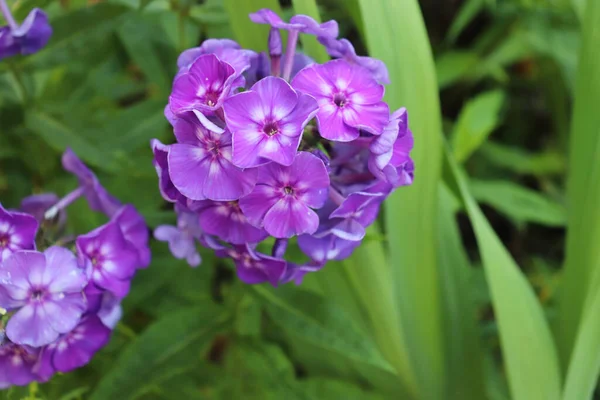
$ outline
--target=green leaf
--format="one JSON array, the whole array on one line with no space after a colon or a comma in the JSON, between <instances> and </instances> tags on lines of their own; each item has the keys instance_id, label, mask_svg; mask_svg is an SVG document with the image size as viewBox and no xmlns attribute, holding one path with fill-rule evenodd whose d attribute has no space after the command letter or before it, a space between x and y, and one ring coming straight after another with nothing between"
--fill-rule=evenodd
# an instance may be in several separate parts
<instances>
[{"instance_id":1,"label":"green leaf","mask_svg":"<svg viewBox=\"0 0 600 400\"><path fill-rule=\"evenodd\" d=\"M351 382L321 378L310 378L310 379L299 381L299 386L306 394L308 398L315 399L332 399L355 400L383 400L385 397L364 389Z\"/></svg>"},{"instance_id":2,"label":"green leaf","mask_svg":"<svg viewBox=\"0 0 600 400\"><path fill-rule=\"evenodd\" d=\"M68 147L72 148L75 153L85 161L91 165L109 171L115 167L111 164L112 158L112 154L107 153L88 141L79 134L51 116L42 112L32 111L26 114L25 125L43 139L46 143L57 151L62 152Z\"/></svg>"},{"instance_id":3,"label":"green leaf","mask_svg":"<svg viewBox=\"0 0 600 400\"><path fill-rule=\"evenodd\" d=\"M566 161L564 156L556 150L549 150L539 153L530 153L519 147L513 146L508 146L489 141L481 146L479 153L491 163L497 166L505 168L519 174L530 174L538 176L549 175L555 175L564 172Z\"/></svg>"},{"instance_id":4,"label":"green leaf","mask_svg":"<svg viewBox=\"0 0 600 400\"><path fill-rule=\"evenodd\" d=\"M229 17L229 25L231 26L237 41L242 47L252 49L258 51L263 50L267 50L268 40L269 26L260 24L253 23L249 18L249 14L257 11L263 8L268 8L281 15L281 9L277 0L223 0L225 8Z\"/></svg>"},{"instance_id":5,"label":"green leaf","mask_svg":"<svg viewBox=\"0 0 600 400\"><path fill-rule=\"evenodd\" d=\"M441 157L440 133L442 129L438 90L432 53L419 5L418 0L359 0L365 29L365 37L369 55L384 60L389 70L391 83L386 89L386 98L392 110L402 106L407 107L411 128L415 137L415 148L411 155L418 170L418 177L412 186L401 188L385 201L385 230L389 243L391 274L390 280L399 310L400 327L403 331L404 343L395 345L407 349L409 360L401 360L401 364L410 366L399 372L411 388L411 374L416 374L419 393L424 397L432 399L443 398L444 357L443 344L444 329L441 323L441 304L436 250L437 231L436 227L437 195ZM381 348L382 352L387 353L393 349ZM419 210L412 213L406 210Z\"/></svg>"},{"instance_id":6,"label":"green leaf","mask_svg":"<svg viewBox=\"0 0 600 400\"><path fill-rule=\"evenodd\" d=\"M506 97L503 91L495 90L494 91L486 92L468 101L461 111L452 134L452 146L454 151L454 155L458 162L464 162L486 139L489 135L499 124L499 114Z\"/></svg>"},{"instance_id":7,"label":"green leaf","mask_svg":"<svg viewBox=\"0 0 600 400\"><path fill-rule=\"evenodd\" d=\"M472 70L481 61L479 56L476 53L468 51L451 51L443 54L436 59L436 72L439 89L441 90L457 82Z\"/></svg>"},{"instance_id":8,"label":"green leaf","mask_svg":"<svg viewBox=\"0 0 600 400\"><path fill-rule=\"evenodd\" d=\"M200 307L189 308L170 314L154 323L130 345L124 350L115 362L113 368L104 376L91 396L90 400L120 399L125 400L138 398L171 374L176 373L178 368L182 368L199 359L203 349L210 344L211 338L218 332L223 329L230 319L219 307L209 303L205 303Z\"/></svg>"},{"instance_id":9,"label":"green leaf","mask_svg":"<svg viewBox=\"0 0 600 400\"><path fill-rule=\"evenodd\" d=\"M485 5L485 0L468 0L463 2L460 10L457 15L454 19L448 31L447 35L447 39L452 43L457 39L460 34L466 27L483 8Z\"/></svg>"},{"instance_id":10,"label":"green leaf","mask_svg":"<svg viewBox=\"0 0 600 400\"><path fill-rule=\"evenodd\" d=\"M447 150L448 171L452 174L451 183L459 192L471 221L475 234L491 295L493 308L496 316L511 394L514 400L559 400L561 391L560 384L561 378L555 346L542 309L529 283L497 236L470 193L466 178Z\"/></svg>"},{"instance_id":11,"label":"green leaf","mask_svg":"<svg viewBox=\"0 0 600 400\"><path fill-rule=\"evenodd\" d=\"M301 39L304 52L311 57L318 63L324 63L330 59L324 46L319 43L315 36L311 35L303 35ZM291 0L296 14L302 14L310 16L318 22L321 22L318 8L315 0Z\"/></svg>"},{"instance_id":12,"label":"green leaf","mask_svg":"<svg viewBox=\"0 0 600 400\"><path fill-rule=\"evenodd\" d=\"M566 225L566 210L562 205L546 197L539 193L527 188L508 181L493 181L471 180L469 185L473 196L477 201L491 206L517 223L528 222L538 223L543 225L560 227Z\"/></svg>"},{"instance_id":13,"label":"green leaf","mask_svg":"<svg viewBox=\"0 0 600 400\"><path fill-rule=\"evenodd\" d=\"M600 153L600 113L597 106L600 101L600 54L597 50L600 45L600 1L588 0L585 11L583 25L583 37L576 83L574 106L570 136L567 191L567 204L570 204L567 232L566 257L562 293L559 306L559 313L556 323L556 333L562 362L565 367L568 363L584 306L585 300L589 292L594 293L597 289L596 285L600 280L595 277L600 273L600 254L599 250L600 236L600 165L597 158Z\"/></svg>"}]
</instances>

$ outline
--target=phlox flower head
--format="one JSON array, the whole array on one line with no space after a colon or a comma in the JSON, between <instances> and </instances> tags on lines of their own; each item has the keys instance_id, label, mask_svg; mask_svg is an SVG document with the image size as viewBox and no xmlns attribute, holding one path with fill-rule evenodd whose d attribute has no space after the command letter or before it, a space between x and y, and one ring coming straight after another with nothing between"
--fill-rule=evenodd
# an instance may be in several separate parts
<instances>
[{"instance_id":1,"label":"phlox flower head","mask_svg":"<svg viewBox=\"0 0 600 400\"><path fill-rule=\"evenodd\" d=\"M52 33L52 29L47 16L45 12L38 8L34 8L20 25L16 23L9 10L5 0L0 0L0 11L10 25L0 27L0 60L20 54L25 55L36 53L46 45Z\"/></svg>"},{"instance_id":2,"label":"phlox flower head","mask_svg":"<svg viewBox=\"0 0 600 400\"><path fill-rule=\"evenodd\" d=\"M374 223L385 200L394 190L414 182L414 164L410 156L413 140L405 108L391 112L383 97L389 78L387 68L381 60L357 54L351 42L339 36L337 21L318 22L306 15L297 15L285 20L268 8L250 14L251 21L269 26L266 52L256 54L227 39L209 39L198 47L184 51L178 59L178 68L165 116L173 127L173 137L165 144L155 139L151 143L161 196L175 209L176 222L158 227L153 235L168 245L174 256L196 267L200 261L198 246L213 250L217 256L231 260L240 280L248 284L269 283L274 286L291 282L300 284L306 274L318 271L330 260L342 260L350 256L368 235L368 227ZM314 35L333 59L318 64L301 52L301 35Z\"/></svg>"}]
</instances>

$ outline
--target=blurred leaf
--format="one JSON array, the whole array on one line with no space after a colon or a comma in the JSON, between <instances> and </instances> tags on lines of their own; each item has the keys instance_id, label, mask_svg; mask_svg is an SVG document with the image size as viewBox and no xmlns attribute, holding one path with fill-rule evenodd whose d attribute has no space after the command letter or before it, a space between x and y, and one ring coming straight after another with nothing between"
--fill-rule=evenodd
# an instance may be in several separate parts
<instances>
[{"instance_id":1,"label":"blurred leaf","mask_svg":"<svg viewBox=\"0 0 600 400\"><path fill-rule=\"evenodd\" d=\"M324 63L330 59L324 46L320 44L315 36L311 35L302 35L301 39L304 52L312 58L318 63ZM310 16L320 23L321 21L317 5L316 0L291 0L296 14L302 14Z\"/></svg>"},{"instance_id":2,"label":"blurred leaf","mask_svg":"<svg viewBox=\"0 0 600 400\"><path fill-rule=\"evenodd\" d=\"M556 327L557 338L562 362L565 368L568 364L588 293L596 293L600 279L600 254L599 250L600 236L600 166L598 159L600 148L600 113L597 106L600 101L600 54L597 50L600 45L600 1L588 0L585 11L583 25L583 37L576 83L574 106L570 136L567 190L567 204L570 204L567 234L566 255L562 293Z\"/></svg>"},{"instance_id":3,"label":"blurred leaf","mask_svg":"<svg viewBox=\"0 0 600 400\"><path fill-rule=\"evenodd\" d=\"M102 378L89 400L119 399L124 400L137 398L180 368L186 368L195 360L200 360L201 350L210 344L211 338L224 327L230 317L224 313L222 309L206 302L202 307L195 307L181 310L171 314L154 323L130 345L123 352L115 362L114 367Z\"/></svg>"},{"instance_id":4,"label":"blurred leaf","mask_svg":"<svg viewBox=\"0 0 600 400\"><path fill-rule=\"evenodd\" d=\"M469 72L473 71L474 67L481 61L479 57L476 53L467 51L450 51L443 54L436 59L436 72L439 89L441 90L455 83L462 78Z\"/></svg>"},{"instance_id":5,"label":"blurred leaf","mask_svg":"<svg viewBox=\"0 0 600 400\"><path fill-rule=\"evenodd\" d=\"M556 349L542 309L529 283L497 236L470 193L466 177L447 150L447 161L451 178L448 178L452 188L458 190L468 212L475 234L491 295L501 340L502 350L513 400L559 400L561 391L560 386L561 378Z\"/></svg>"},{"instance_id":6,"label":"blurred leaf","mask_svg":"<svg viewBox=\"0 0 600 400\"><path fill-rule=\"evenodd\" d=\"M281 15L281 9L277 0L223 0L225 8L229 17L229 24L232 28L237 41L242 47L252 49L258 51L263 50L267 50L269 27L268 25L253 23L249 18L249 14L257 11L263 8L268 8Z\"/></svg>"},{"instance_id":7,"label":"blurred leaf","mask_svg":"<svg viewBox=\"0 0 600 400\"><path fill-rule=\"evenodd\" d=\"M366 390L350 382L321 378L309 378L311 379L299 381L300 386L309 399L332 399L355 400L384 400L384 397L375 393Z\"/></svg>"},{"instance_id":8,"label":"blurred leaf","mask_svg":"<svg viewBox=\"0 0 600 400\"><path fill-rule=\"evenodd\" d=\"M441 157L440 134L442 130L438 91L432 53L418 0L381 0L377 1L359 0L365 31L365 40L370 56L383 60L389 69L391 84L386 89L386 98L392 110L406 105L415 139L415 147L411 155L418 169L418 177L412 186L402 188L387 199L385 205L385 229L389 243L391 273L389 281L394 285L392 292L398 305L400 327L403 336L394 339L403 341L392 348L381 348L382 352L396 351L392 357L399 358L396 366L407 387L413 389L425 398L434 399L443 398L445 367L443 344L444 328L441 323L441 303L436 248L437 236L436 221L437 211L437 195Z\"/></svg>"},{"instance_id":9,"label":"blurred leaf","mask_svg":"<svg viewBox=\"0 0 600 400\"><path fill-rule=\"evenodd\" d=\"M449 375L447 379L448 385L446 393L446 399L465 400L479 400L485 398L485 383L483 371L483 351L477 323L477 310L471 282L471 266L462 244L460 232L455 216L458 206L457 201L443 184L440 190L439 213L440 226L438 242L442 292L445 300L444 324L446 328L447 370Z\"/></svg>"},{"instance_id":10,"label":"blurred leaf","mask_svg":"<svg viewBox=\"0 0 600 400\"><path fill-rule=\"evenodd\" d=\"M458 162L463 162L486 140L489 135L499 124L499 114L506 97L505 93L499 89L494 91L486 92L479 95L468 101L461 111L452 133L452 146L454 151L454 155Z\"/></svg>"},{"instance_id":11,"label":"blurred leaf","mask_svg":"<svg viewBox=\"0 0 600 400\"><path fill-rule=\"evenodd\" d=\"M485 0L467 0L463 2L459 12L452 22L452 24L448 31L446 40L452 43L455 42L458 37L461 33L466 27L475 17L483 8L485 4Z\"/></svg>"},{"instance_id":12,"label":"blurred leaf","mask_svg":"<svg viewBox=\"0 0 600 400\"><path fill-rule=\"evenodd\" d=\"M478 202L487 204L518 223L527 222L539 223L543 225L560 227L566 225L566 210L562 205L532 190L508 181L495 181L469 180L469 186L473 196Z\"/></svg>"},{"instance_id":13,"label":"blurred leaf","mask_svg":"<svg viewBox=\"0 0 600 400\"><path fill-rule=\"evenodd\" d=\"M26 126L38 135L58 152L62 152L68 147L72 148L76 154L89 164L104 170L111 171L114 167L111 162L112 156L103 151L91 143L82 138L79 134L51 116L42 112L32 111L26 114Z\"/></svg>"},{"instance_id":14,"label":"blurred leaf","mask_svg":"<svg viewBox=\"0 0 600 400\"><path fill-rule=\"evenodd\" d=\"M530 174L538 176L558 174L564 172L566 161L561 153L549 150L539 153L529 153L519 147L513 147L504 145L490 141L488 141L480 147L479 153L485 157L490 162L496 165L510 170L519 174Z\"/></svg>"}]
</instances>

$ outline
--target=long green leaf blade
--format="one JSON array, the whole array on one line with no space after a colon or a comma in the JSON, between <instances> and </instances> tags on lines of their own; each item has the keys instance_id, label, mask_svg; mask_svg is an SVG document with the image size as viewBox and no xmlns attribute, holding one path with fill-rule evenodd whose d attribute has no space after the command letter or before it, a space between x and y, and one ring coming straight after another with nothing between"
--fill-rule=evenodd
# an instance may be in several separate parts
<instances>
[{"instance_id":1,"label":"long green leaf blade","mask_svg":"<svg viewBox=\"0 0 600 400\"><path fill-rule=\"evenodd\" d=\"M393 280L412 362L417 373L420 389L428 399L442 398L444 369L443 330L441 323L439 277L436 252L436 239L437 191L440 171L441 149L440 143L441 121L436 76L430 45L418 2L414 0L359 0L364 23L366 40L370 55L383 60L389 69L391 84L386 89L386 98L392 109L407 106L412 131L416 134L414 155L417 177L412 187L400 189L386 201L386 233L389 239Z\"/></svg>"}]
</instances>

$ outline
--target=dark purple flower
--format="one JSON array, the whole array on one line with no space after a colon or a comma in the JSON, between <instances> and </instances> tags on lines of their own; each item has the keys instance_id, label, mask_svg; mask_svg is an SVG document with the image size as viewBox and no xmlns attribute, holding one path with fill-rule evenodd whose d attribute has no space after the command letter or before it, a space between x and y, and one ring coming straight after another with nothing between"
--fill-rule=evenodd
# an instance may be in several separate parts
<instances>
[{"instance_id":1,"label":"dark purple flower","mask_svg":"<svg viewBox=\"0 0 600 400\"><path fill-rule=\"evenodd\" d=\"M21 202L19 209L24 212L32 216L40 223L44 221L45 217L45 212L58 202L60 199L55 193L43 193L42 194L32 195L24 198ZM63 226L66 221L66 214L64 210L60 210L58 214L58 218L57 222L58 226Z\"/></svg>"},{"instance_id":2,"label":"dark purple flower","mask_svg":"<svg viewBox=\"0 0 600 400\"><path fill-rule=\"evenodd\" d=\"M177 227L168 225L162 225L157 227L154 231L154 237L158 240L168 242L170 251L176 259L186 259L187 263L192 267L197 267L201 262L201 257L196 248L196 241L200 239L203 234L198 221L198 216L194 213L183 210L178 210Z\"/></svg>"},{"instance_id":3,"label":"dark purple flower","mask_svg":"<svg viewBox=\"0 0 600 400\"><path fill-rule=\"evenodd\" d=\"M281 278L284 274L286 270L286 263L284 260L272 257L256 252L248 246L235 246L235 247L216 251L217 256L229 258L233 259L239 279L248 284L257 284L269 281L273 286L277 286Z\"/></svg>"},{"instance_id":4,"label":"dark purple flower","mask_svg":"<svg viewBox=\"0 0 600 400\"><path fill-rule=\"evenodd\" d=\"M317 229L320 220L317 215L311 208L317 209L323 206L328 197L329 177L324 164L318 157L306 152L299 152L291 166L287 167L274 163L268 164L260 168L258 182L253 192L240 200L240 207L250 223L258 227L263 227L271 235L277 238L286 238L305 233L314 233Z\"/></svg>"},{"instance_id":5,"label":"dark purple flower","mask_svg":"<svg viewBox=\"0 0 600 400\"><path fill-rule=\"evenodd\" d=\"M50 218L57 212L73 201L81 195L85 196L92 210L102 212L110 217L118 210L121 204L116 198L109 194L103 186L99 182L96 176L77 156L70 148L67 148L63 154L62 159L63 168L75 175L78 179L80 185L78 189L66 196L46 213L46 218Z\"/></svg>"},{"instance_id":6,"label":"dark purple flower","mask_svg":"<svg viewBox=\"0 0 600 400\"><path fill-rule=\"evenodd\" d=\"M338 39L321 36L319 40L326 48L328 52L332 57L341 58L353 64L359 65L367 70L376 81L382 84L389 84L390 82L387 67L383 61L370 57L357 55L353 46L347 39L336 40Z\"/></svg>"},{"instance_id":7,"label":"dark purple flower","mask_svg":"<svg viewBox=\"0 0 600 400\"><path fill-rule=\"evenodd\" d=\"M187 71L178 76L173 83L173 90L169 99L171 110L177 116L187 111L197 110L203 113L211 113L220 108L225 98L231 94L234 81L240 76L230 64L222 61L213 54L205 54L197 58L192 64Z\"/></svg>"},{"instance_id":8,"label":"dark purple flower","mask_svg":"<svg viewBox=\"0 0 600 400\"><path fill-rule=\"evenodd\" d=\"M324 23L320 24L310 17L305 15L296 15L291 18L289 23L284 22L274 11L265 8L250 14L250 19L255 23L271 25L273 28L289 30L293 30L321 37L336 38L339 32L338 25L335 20L331 20Z\"/></svg>"},{"instance_id":9,"label":"dark purple flower","mask_svg":"<svg viewBox=\"0 0 600 400\"><path fill-rule=\"evenodd\" d=\"M44 11L38 8L34 8L28 15L21 25L17 25L9 11L4 1L0 1L0 9L9 22L9 26L0 28L0 60L4 58L20 54L25 55L35 53L45 46L52 34L52 29L48 21L48 18Z\"/></svg>"},{"instance_id":10,"label":"dark purple flower","mask_svg":"<svg viewBox=\"0 0 600 400\"><path fill-rule=\"evenodd\" d=\"M85 275L81 270L73 253L63 248L54 246L49 248L43 253L26 250L15 253L5 261L0 269L0 307L10 310L17 310L8 322L6 331L9 339L15 343L37 347L43 346L52 342L61 334L68 332L76 326L86 308L85 300L82 293L87 281Z\"/></svg>"},{"instance_id":11,"label":"dark purple flower","mask_svg":"<svg viewBox=\"0 0 600 400\"><path fill-rule=\"evenodd\" d=\"M241 46L234 41L229 39L208 39L203 42L201 46L185 50L180 55L177 61L177 65L181 72L185 72L201 55L209 54L213 54L218 57L221 61L227 63L234 68L235 72L239 76L250 67L250 60L257 55L252 50L241 49Z\"/></svg>"},{"instance_id":12,"label":"dark purple flower","mask_svg":"<svg viewBox=\"0 0 600 400\"><path fill-rule=\"evenodd\" d=\"M204 232L217 237L226 242L234 244L257 243L265 239L268 235L264 229L257 228L250 224L240 208L238 201L226 202L216 202L208 200L204 201L195 202L194 207L194 211L198 214L200 226Z\"/></svg>"},{"instance_id":13,"label":"dark purple flower","mask_svg":"<svg viewBox=\"0 0 600 400\"><path fill-rule=\"evenodd\" d=\"M55 372L60 372L65 373L88 364L94 354L107 344L111 334L111 330L102 323L98 316L92 314L83 318L79 324L71 331L63 335L54 342L43 348L38 366L38 374L42 376L50 376Z\"/></svg>"},{"instance_id":14,"label":"dark purple flower","mask_svg":"<svg viewBox=\"0 0 600 400\"><path fill-rule=\"evenodd\" d=\"M113 220L117 223L121 230L125 239L138 254L137 268L146 268L150 264L151 256L148 241L149 243L149 233L148 228L143 218L131 203L121 207L113 217Z\"/></svg>"},{"instance_id":15,"label":"dark purple flower","mask_svg":"<svg viewBox=\"0 0 600 400\"><path fill-rule=\"evenodd\" d=\"M168 154L170 146L162 144L158 139L151 139L151 145L154 155L153 164L157 173L159 181L159 189L162 196L167 201L175 203L183 196L173 184L169 175L168 166Z\"/></svg>"},{"instance_id":16,"label":"dark purple flower","mask_svg":"<svg viewBox=\"0 0 600 400\"><path fill-rule=\"evenodd\" d=\"M35 240L38 227L38 223L34 217L28 214L12 211L6 211L0 203L0 262L6 260L10 255L19 250L28 250L35 249Z\"/></svg>"},{"instance_id":17,"label":"dark purple flower","mask_svg":"<svg viewBox=\"0 0 600 400\"><path fill-rule=\"evenodd\" d=\"M168 153L168 165L169 175L176 189L189 199L196 200L208 199L222 201L236 200L253 190L257 176L257 171L252 169L243 170L235 166L232 162L232 137L228 131L219 134L209 131L196 119L180 118L175 125L175 132L178 142L170 146Z\"/></svg>"},{"instance_id":18,"label":"dark purple flower","mask_svg":"<svg viewBox=\"0 0 600 400\"><path fill-rule=\"evenodd\" d=\"M374 138L370 146L371 155L368 164L369 170L379 179L387 182L396 187L406 185L411 185L414 177L414 165L410 157L410 153L414 144L412 133L408 127L408 119L405 107L401 108L393 113L388 124L381 135Z\"/></svg>"},{"instance_id":19,"label":"dark purple flower","mask_svg":"<svg viewBox=\"0 0 600 400\"><path fill-rule=\"evenodd\" d=\"M270 160L283 165L291 165L300 143L303 130L309 120L313 118L318 110L318 106L315 100L310 96L296 93L289 84L279 77L267 77L256 83L250 90L231 97L224 104L225 117L227 124L233 135L233 163L243 168L252 167L264 164Z\"/></svg>"},{"instance_id":20,"label":"dark purple flower","mask_svg":"<svg viewBox=\"0 0 600 400\"><path fill-rule=\"evenodd\" d=\"M9 342L0 347L0 389L4 389L14 385L19 386L26 385L34 381L43 381L34 371L38 360L39 350Z\"/></svg>"},{"instance_id":21,"label":"dark purple flower","mask_svg":"<svg viewBox=\"0 0 600 400\"><path fill-rule=\"evenodd\" d=\"M320 108L317 117L319 132L326 139L345 142L357 139L360 135L359 130L364 130L379 136L389 120L389 109L386 103L382 101L384 91L384 87L375 81L364 68L351 64L344 60L334 60L321 65L315 64L305 68L296 75L292 82L292 86L299 91L312 95L317 99Z\"/></svg>"},{"instance_id":22,"label":"dark purple flower","mask_svg":"<svg viewBox=\"0 0 600 400\"><path fill-rule=\"evenodd\" d=\"M138 255L136 250L125 238L118 224L114 220L85 235L79 236L76 242L77 250L82 264L86 265L91 281L100 289L108 290L120 298L124 297L129 291L131 277L135 273L138 261Z\"/></svg>"}]
</instances>

